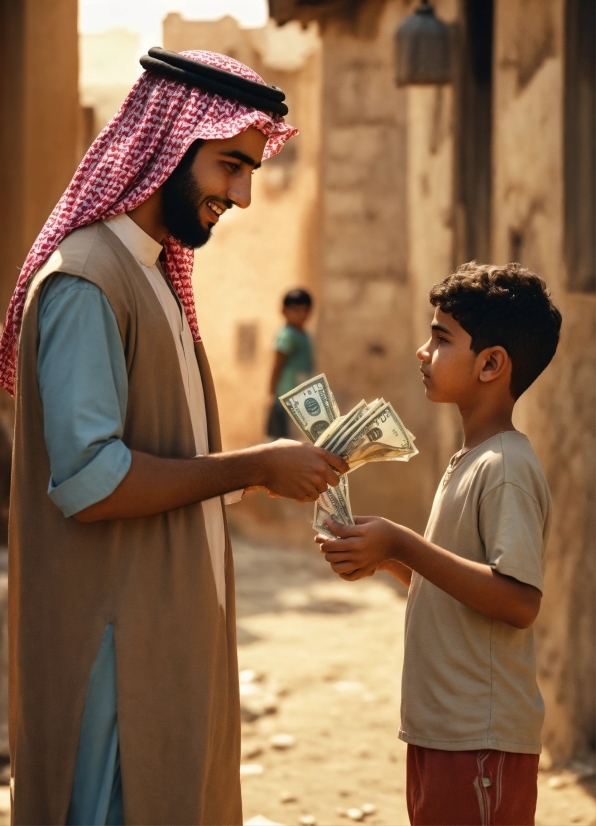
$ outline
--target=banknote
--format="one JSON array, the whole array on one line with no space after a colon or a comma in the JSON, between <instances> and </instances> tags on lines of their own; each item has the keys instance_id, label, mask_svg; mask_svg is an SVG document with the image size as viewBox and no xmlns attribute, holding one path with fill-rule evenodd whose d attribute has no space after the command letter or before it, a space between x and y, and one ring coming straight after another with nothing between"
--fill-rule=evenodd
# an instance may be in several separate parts
<instances>
[{"instance_id":1,"label":"banknote","mask_svg":"<svg viewBox=\"0 0 596 826\"><path fill-rule=\"evenodd\" d=\"M350 471L368 462L389 461L407 461L418 452L414 444L415 438L404 425L391 404L381 397L368 403L362 399L346 415L341 415L325 375L321 374L303 383L279 398L282 404L304 436L318 447L322 447L343 457L349 466ZM323 520L328 516L344 525L354 525L350 501L348 478L346 473L340 477L337 487L330 487L319 496L315 504L313 526L315 530L329 537L334 537Z\"/></svg>"},{"instance_id":2,"label":"banknote","mask_svg":"<svg viewBox=\"0 0 596 826\"><path fill-rule=\"evenodd\" d=\"M334 536L324 521L324 517L329 516L341 524L350 525L354 524L349 497L349 489L347 475L341 475L339 485L335 488L329 487L327 491L321 494L315 504L313 524L313 529L331 538Z\"/></svg>"},{"instance_id":3,"label":"banknote","mask_svg":"<svg viewBox=\"0 0 596 826\"><path fill-rule=\"evenodd\" d=\"M335 446L343 442L343 434L352 428L357 421L367 412L368 406L366 402L362 400L347 414L336 419L319 437L315 443L318 446L333 451Z\"/></svg>"},{"instance_id":4,"label":"banknote","mask_svg":"<svg viewBox=\"0 0 596 826\"><path fill-rule=\"evenodd\" d=\"M369 419L376 411L380 409L385 402L383 399L377 399L361 408L355 409L333 436L327 449L340 455L344 454L346 445L350 444L352 437L361 427L364 421Z\"/></svg>"},{"instance_id":5,"label":"banknote","mask_svg":"<svg viewBox=\"0 0 596 826\"><path fill-rule=\"evenodd\" d=\"M340 415L338 407L325 375L321 374L306 381L297 387L280 397L280 401L298 428L311 443L315 443L321 435Z\"/></svg>"},{"instance_id":6,"label":"banknote","mask_svg":"<svg viewBox=\"0 0 596 826\"><path fill-rule=\"evenodd\" d=\"M414 455L418 453L411 435L405 427L391 404L386 401L368 416L361 420L338 452L346 461L352 470L367 462L392 460L407 461Z\"/></svg>"}]
</instances>

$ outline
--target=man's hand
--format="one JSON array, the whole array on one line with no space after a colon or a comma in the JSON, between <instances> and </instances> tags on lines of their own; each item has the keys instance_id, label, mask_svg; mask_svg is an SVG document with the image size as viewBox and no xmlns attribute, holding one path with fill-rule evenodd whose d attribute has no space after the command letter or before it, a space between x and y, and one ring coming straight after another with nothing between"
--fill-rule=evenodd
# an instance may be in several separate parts
<instances>
[{"instance_id":1,"label":"man's hand","mask_svg":"<svg viewBox=\"0 0 596 826\"><path fill-rule=\"evenodd\" d=\"M335 487L339 481L339 474L346 473L349 469L347 463L340 457L321 448L286 439L282 439L259 447L259 460L263 474L261 484L274 495L293 499L299 502L308 502L315 501L321 492L325 491L329 485Z\"/></svg>"},{"instance_id":2,"label":"man's hand","mask_svg":"<svg viewBox=\"0 0 596 826\"><path fill-rule=\"evenodd\" d=\"M398 540L399 526L381 517L368 516L364 517L355 517L355 525L347 526L330 519L326 521L330 529L339 539L330 539L320 533L314 540L321 545L321 551L335 572L345 580L352 581L371 576L378 570L388 569L394 560L393 551Z\"/></svg>"},{"instance_id":3,"label":"man's hand","mask_svg":"<svg viewBox=\"0 0 596 826\"><path fill-rule=\"evenodd\" d=\"M189 459L174 459L157 457L133 450L130 470L119 485L109 496L73 515L77 521L86 522L149 516L222 495L228 492L252 487L265 488L274 495L292 498L300 502L315 501L320 493L329 485L336 486L339 480L338 475L348 471L347 463L341 458L323 449L288 440L280 440L273 443L253 447L238 451L208 455Z\"/></svg>"}]
</instances>

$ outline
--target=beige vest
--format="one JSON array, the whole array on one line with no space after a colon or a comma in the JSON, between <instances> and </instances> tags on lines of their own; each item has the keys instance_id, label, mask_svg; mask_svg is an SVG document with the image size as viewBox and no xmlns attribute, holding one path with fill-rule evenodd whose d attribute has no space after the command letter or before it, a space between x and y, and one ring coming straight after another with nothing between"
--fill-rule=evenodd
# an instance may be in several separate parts
<instances>
[{"instance_id":1,"label":"beige vest","mask_svg":"<svg viewBox=\"0 0 596 826\"><path fill-rule=\"evenodd\" d=\"M36 373L38 342L37 314L40 283L56 270L85 278L103 290L116 316L125 354L128 376L128 407L123 440L128 447L162 457L191 457L196 453L191 422L171 330L152 288L130 253L111 231L99 223L75 231L65 239L31 286L20 338L9 540L10 736L13 781L13 822L17 824L64 824L69 804L81 723L89 677L106 624L113 623L115 633L118 716L125 824L242 824L239 778L239 706L235 627L233 564L228 538L226 544L226 615L218 603L201 505L191 505L152 517L85 524L64 517L47 495L50 470L43 429L43 413ZM211 452L221 449L214 388L204 350L200 343L195 347L204 387Z\"/></svg>"}]
</instances>

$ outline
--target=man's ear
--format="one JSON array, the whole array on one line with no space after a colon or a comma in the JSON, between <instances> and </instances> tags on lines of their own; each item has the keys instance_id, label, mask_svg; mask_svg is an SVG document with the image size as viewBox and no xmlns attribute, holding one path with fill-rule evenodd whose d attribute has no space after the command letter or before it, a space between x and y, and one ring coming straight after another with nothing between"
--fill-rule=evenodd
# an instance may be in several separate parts
<instances>
[{"instance_id":1,"label":"man's ear","mask_svg":"<svg viewBox=\"0 0 596 826\"><path fill-rule=\"evenodd\" d=\"M482 360L482 366L479 375L480 381L485 382L493 381L501 376L511 368L511 360L506 350L500 346L495 346L486 349L479 354Z\"/></svg>"}]
</instances>

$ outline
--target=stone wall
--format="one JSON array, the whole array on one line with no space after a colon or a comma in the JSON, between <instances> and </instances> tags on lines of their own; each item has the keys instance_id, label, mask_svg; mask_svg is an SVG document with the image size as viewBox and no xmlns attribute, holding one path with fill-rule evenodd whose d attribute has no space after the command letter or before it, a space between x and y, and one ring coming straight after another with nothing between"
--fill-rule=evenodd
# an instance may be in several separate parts
<instances>
[{"instance_id":1,"label":"stone wall","mask_svg":"<svg viewBox=\"0 0 596 826\"><path fill-rule=\"evenodd\" d=\"M545 593L537 625L539 676L547 707L544 741L556 762L594 749L595 726L594 711L594 512L594 399L595 379L594 342L595 294L568 289L573 276L564 258L564 49L564 3L559 0L500 0L496 20L493 239L493 258L497 261L516 259L545 277L563 314L562 342L552 364L521 399L517 407L516 425L529 435L545 469L552 494L554 519L549 547Z\"/></svg>"}]
</instances>

